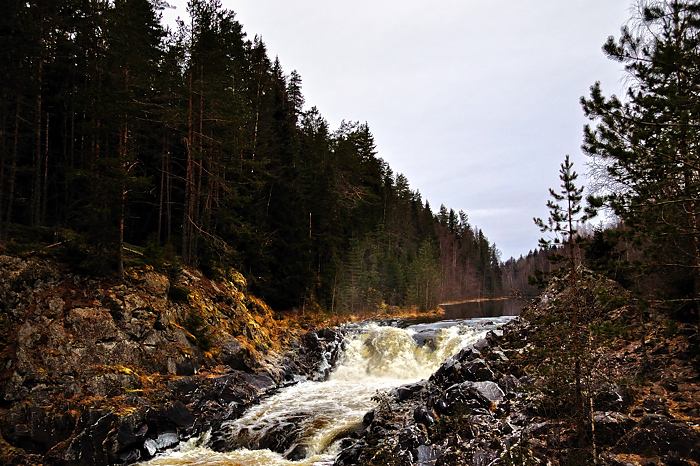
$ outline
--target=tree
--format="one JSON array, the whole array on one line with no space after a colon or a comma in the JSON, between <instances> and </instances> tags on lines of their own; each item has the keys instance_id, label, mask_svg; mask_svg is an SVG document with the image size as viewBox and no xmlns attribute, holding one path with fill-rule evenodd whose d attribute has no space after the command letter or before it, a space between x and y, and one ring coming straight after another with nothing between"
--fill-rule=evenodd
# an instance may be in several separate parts
<instances>
[{"instance_id":1,"label":"tree","mask_svg":"<svg viewBox=\"0 0 700 466\"><path fill-rule=\"evenodd\" d=\"M645 0L640 2L641 19L631 27L623 27L619 40L610 37L604 47L605 54L624 65L631 82L625 99L604 96L599 83L592 86L590 98L581 100L585 114L595 123L595 127L586 126L583 149L592 159L594 173L605 188L601 195L646 247L650 263L673 279L672 286L674 297L679 299L687 314L696 315L700 296L700 168L700 83L700 3L688 0Z\"/></svg>"},{"instance_id":2,"label":"tree","mask_svg":"<svg viewBox=\"0 0 700 466\"><path fill-rule=\"evenodd\" d=\"M561 190L557 193L553 188L548 189L552 198L547 203L550 214L546 224L541 218L532 218L543 233L550 233L555 236L549 239L545 238L540 239L540 247L549 248L553 244L564 246L567 254L565 260L568 266L569 285L571 292L571 326L573 343L574 371L574 390L575 416L580 446L583 446L585 437L584 424L584 405L582 385L582 348L583 344L582 331L579 325L579 319L581 312L581 304L578 293L578 264L580 260L577 253L578 227L596 214L595 208L591 206L584 208L581 203L582 199L583 187L578 187L574 184L578 176L568 155L560 167Z\"/></svg>"}]
</instances>

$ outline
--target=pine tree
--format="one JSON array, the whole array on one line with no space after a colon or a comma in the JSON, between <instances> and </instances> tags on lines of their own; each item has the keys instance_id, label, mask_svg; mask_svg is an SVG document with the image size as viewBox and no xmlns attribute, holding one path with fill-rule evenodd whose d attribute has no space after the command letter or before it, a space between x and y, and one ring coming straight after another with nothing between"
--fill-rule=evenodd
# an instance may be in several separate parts
<instances>
[{"instance_id":1,"label":"pine tree","mask_svg":"<svg viewBox=\"0 0 700 466\"><path fill-rule=\"evenodd\" d=\"M700 95L697 91L700 81L697 70L700 65L700 6L696 1L684 0L640 1L641 18L634 28L624 27L617 42L612 36L604 46L605 53L612 59L624 64L631 83L625 99L604 96L599 83L592 86L590 98L581 100L586 115L595 122L595 127L586 126L584 149L592 158L594 171L603 187L607 203L647 247L648 258L665 276L673 278L674 298L680 298L688 314L696 314L700 295L700 134Z\"/></svg>"}]
</instances>

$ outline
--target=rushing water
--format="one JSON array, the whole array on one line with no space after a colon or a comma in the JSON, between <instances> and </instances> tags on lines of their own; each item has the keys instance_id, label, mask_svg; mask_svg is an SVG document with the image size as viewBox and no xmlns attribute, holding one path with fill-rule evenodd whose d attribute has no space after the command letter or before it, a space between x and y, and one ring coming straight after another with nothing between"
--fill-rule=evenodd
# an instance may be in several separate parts
<instances>
[{"instance_id":1,"label":"rushing water","mask_svg":"<svg viewBox=\"0 0 700 466\"><path fill-rule=\"evenodd\" d=\"M234 449L228 452L217 452L208 448L209 436L205 435L182 444L177 448L144 464L151 465L331 465L338 452L337 440L344 434L359 426L365 413L374 408L375 402L372 398L378 391L428 378L444 360L457 352L463 347L483 337L487 331L506 321L512 317L444 321L430 324L419 324L401 328L370 323L352 330L344 355L328 380L324 382L307 381L284 389L252 407L240 418L227 424ZM288 435L291 429L295 440L286 445L282 454L264 448L279 431ZM298 461L290 461L286 457L303 457Z\"/></svg>"}]
</instances>

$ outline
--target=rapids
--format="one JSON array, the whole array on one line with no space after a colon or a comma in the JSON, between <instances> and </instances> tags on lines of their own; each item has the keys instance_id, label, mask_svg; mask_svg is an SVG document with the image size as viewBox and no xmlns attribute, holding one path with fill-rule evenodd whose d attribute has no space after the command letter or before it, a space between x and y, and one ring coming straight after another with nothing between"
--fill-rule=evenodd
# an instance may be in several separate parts
<instances>
[{"instance_id":1,"label":"rapids","mask_svg":"<svg viewBox=\"0 0 700 466\"><path fill-rule=\"evenodd\" d=\"M212 441L209 433L182 443L178 447L143 464L151 466L198 465L332 465L339 450L339 439L360 425L365 414L376 406L377 392L427 378L449 357L464 347L484 337L486 333L513 317L497 317L422 324L401 328L371 323L349 329L345 353L326 382L305 381L283 389L246 411L242 417L224 425L229 452L218 452L209 448Z\"/></svg>"}]
</instances>

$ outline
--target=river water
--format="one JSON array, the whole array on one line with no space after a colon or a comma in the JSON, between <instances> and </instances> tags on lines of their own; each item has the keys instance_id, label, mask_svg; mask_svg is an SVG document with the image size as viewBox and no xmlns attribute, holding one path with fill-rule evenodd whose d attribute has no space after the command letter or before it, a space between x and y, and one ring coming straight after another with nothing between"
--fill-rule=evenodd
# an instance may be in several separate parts
<instances>
[{"instance_id":1,"label":"river water","mask_svg":"<svg viewBox=\"0 0 700 466\"><path fill-rule=\"evenodd\" d=\"M281 390L248 410L242 417L226 424L227 438L231 438L232 452L219 452L209 449L209 434L189 440L178 447L143 464L148 465L224 465L228 466L249 465L331 465L339 451L338 439L361 424L364 415L376 406L375 396L377 392L429 377L445 359L456 353L463 347L484 337L487 332L510 320L511 316L485 318L457 319L405 326L370 323L350 328L345 352L338 365L326 382L305 381ZM285 436L291 431L295 440L284 445L278 453L266 448L276 432L285 432ZM295 462L286 458L301 458Z\"/></svg>"}]
</instances>

